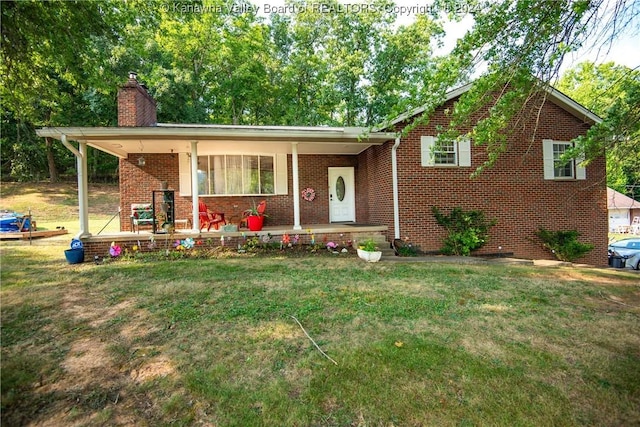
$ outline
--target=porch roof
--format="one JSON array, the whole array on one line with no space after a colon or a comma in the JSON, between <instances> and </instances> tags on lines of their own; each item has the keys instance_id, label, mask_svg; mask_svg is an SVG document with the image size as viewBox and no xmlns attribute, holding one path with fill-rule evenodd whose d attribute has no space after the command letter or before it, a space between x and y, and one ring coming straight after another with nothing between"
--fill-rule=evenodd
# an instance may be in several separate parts
<instances>
[{"instance_id":1,"label":"porch roof","mask_svg":"<svg viewBox=\"0 0 640 427\"><path fill-rule=\"evenodd\" d=\"M262 152L291 153L291 143L298 143L298 154L358 154L373 145L381 145L395 138L396 133L375 131L360 127L310 127L276 126L206 125L188 124L158 124L152 127L47 127L36 130L37 135L61 140L64 134L67 139L85 143L95 148L125 159L130 154L191 152L191 141L198 141L198 153L205 155L219 152L230 153L234 151L241 152Z\"/></svg>"}]
</instances>

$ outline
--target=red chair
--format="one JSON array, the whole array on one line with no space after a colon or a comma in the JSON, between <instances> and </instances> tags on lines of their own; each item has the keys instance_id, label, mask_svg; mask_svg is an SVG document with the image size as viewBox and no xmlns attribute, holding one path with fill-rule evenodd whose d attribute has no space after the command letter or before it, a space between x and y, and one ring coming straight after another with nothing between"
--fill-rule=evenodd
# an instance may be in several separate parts
<instances>
[{"instance_id":1,"label":"red chair","mask_svg":"<svg viewBox=\"0 0 640 427\"><path fill-rule=\"evenodd\" d=\"M212 226L218 231L220 224L226 225L225 214L220 212L211 212L203 201L199 201L199 212L200 232L206 226L209 232Z\"/></svg>"}]
</instances>

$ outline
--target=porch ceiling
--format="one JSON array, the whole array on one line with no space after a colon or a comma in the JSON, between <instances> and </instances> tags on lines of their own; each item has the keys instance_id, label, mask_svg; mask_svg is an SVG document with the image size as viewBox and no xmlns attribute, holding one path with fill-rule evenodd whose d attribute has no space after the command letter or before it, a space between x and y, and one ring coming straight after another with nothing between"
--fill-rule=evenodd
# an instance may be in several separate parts
<instances>
[{"instance_id":1,"label":"porch ceiling","mask_svg":"<svg viewBox=\"0 0 640 427\"><path fill-rule=\"evenodd\" d=\"M331 127L252 126L158 124L154 127L50 127L37 130L38 136L49 137L60 140L64 134L68 140L83 142L102 151L124 158L130 154L153 153L170 153L191 152L191 141L198 141L198 153L203 155L221 153L227 154L252 152L291 153L291 143L298 143L298 154L358 154L373 145L380 145L395 138L396 134L389 132L371 132L368 128L350 127L343 128Z\"/></svg>"}]
</instances>

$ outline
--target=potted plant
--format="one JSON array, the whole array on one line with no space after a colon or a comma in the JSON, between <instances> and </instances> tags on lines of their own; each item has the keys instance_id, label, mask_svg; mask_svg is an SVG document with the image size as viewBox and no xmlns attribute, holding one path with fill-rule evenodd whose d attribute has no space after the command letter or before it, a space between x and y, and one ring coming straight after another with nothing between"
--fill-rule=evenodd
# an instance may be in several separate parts
<instances>
[{"instance_id":1,"label":"potted plant","mask_svg":"<svg viewBox=\"0 0 640 427\"><path fill-rule=\"evenodd\" d=\"M379 261L382 255L382 252L378 250L376 243L373 239L368 239L358 244L357 253L360 258L368 262L375 262Z\"/></svg>"},{"instance_id":2,"label":"potted plant","mask_svg":"<svg viewBox=\"0 0 640 427\"><path fill-rule=\"evenodd\" d=\"M257 206L254 201L251 208L244 210L244 216L246 220L246 224L250 231L258 231L262 230L264 219L267 216L264 212L266 208L266 201L262 201Z\"/></svg>"}]
</instances>

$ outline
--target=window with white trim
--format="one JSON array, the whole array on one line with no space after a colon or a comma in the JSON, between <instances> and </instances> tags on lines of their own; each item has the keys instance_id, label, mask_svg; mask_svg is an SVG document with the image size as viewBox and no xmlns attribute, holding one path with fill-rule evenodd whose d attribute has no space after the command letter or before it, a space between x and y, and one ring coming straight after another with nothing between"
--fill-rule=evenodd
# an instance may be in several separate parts
<instances>
[{"instance_id":1,"label":"window with white trim","mask_svg":"<svg viewBox=\"0 0 640 427\"><path fill-rule=\"evenodd\" d=\"M421 166L457 166L464 167L471 166L470 147L470 141L467 139L462 139L458 141L438 142L437 137L431 136L421 136Z\"/></svg>"},{"instance_id":2,"label":"window with white trim","mask_svg":"<svg viewBox=\"0 0 640 427\"><path fill-rule=\"evenodd\" d=\"M203 196L226 195L263 195L288 194L287 159L287 153L279 153L273 154L268 153L264 154L221 154L198 156L197 163L197 176L198 194ZM186 153L179 153L180 196L188 196L192 194L192 186L191 163L190 155Z\"/></svg>"},{"instance_id":3,"label":"window with white trim","mask_svg":"<svg viewBox=\"0 0 640 427\"><path fill-rule=\"evenodd\" d=\"M198 156L198 193L204 195L263 195L274 194L275 187L274 166L274 155L211 155L209 156Z\"/></svg>"},{"instance_id":4,"label":"window with white trim","mask_svg":"<svg viewBox=\"0 0 640 427\"><path fill-rule=\"evenodd\" d=\"M573 143L564 141L543 140L544 176L545 180L557 180L586 179L586 169L580 165L580 159L572 159L566 160L562 157L569 149L573 148Z\"/></svg>"}]
</instances>

